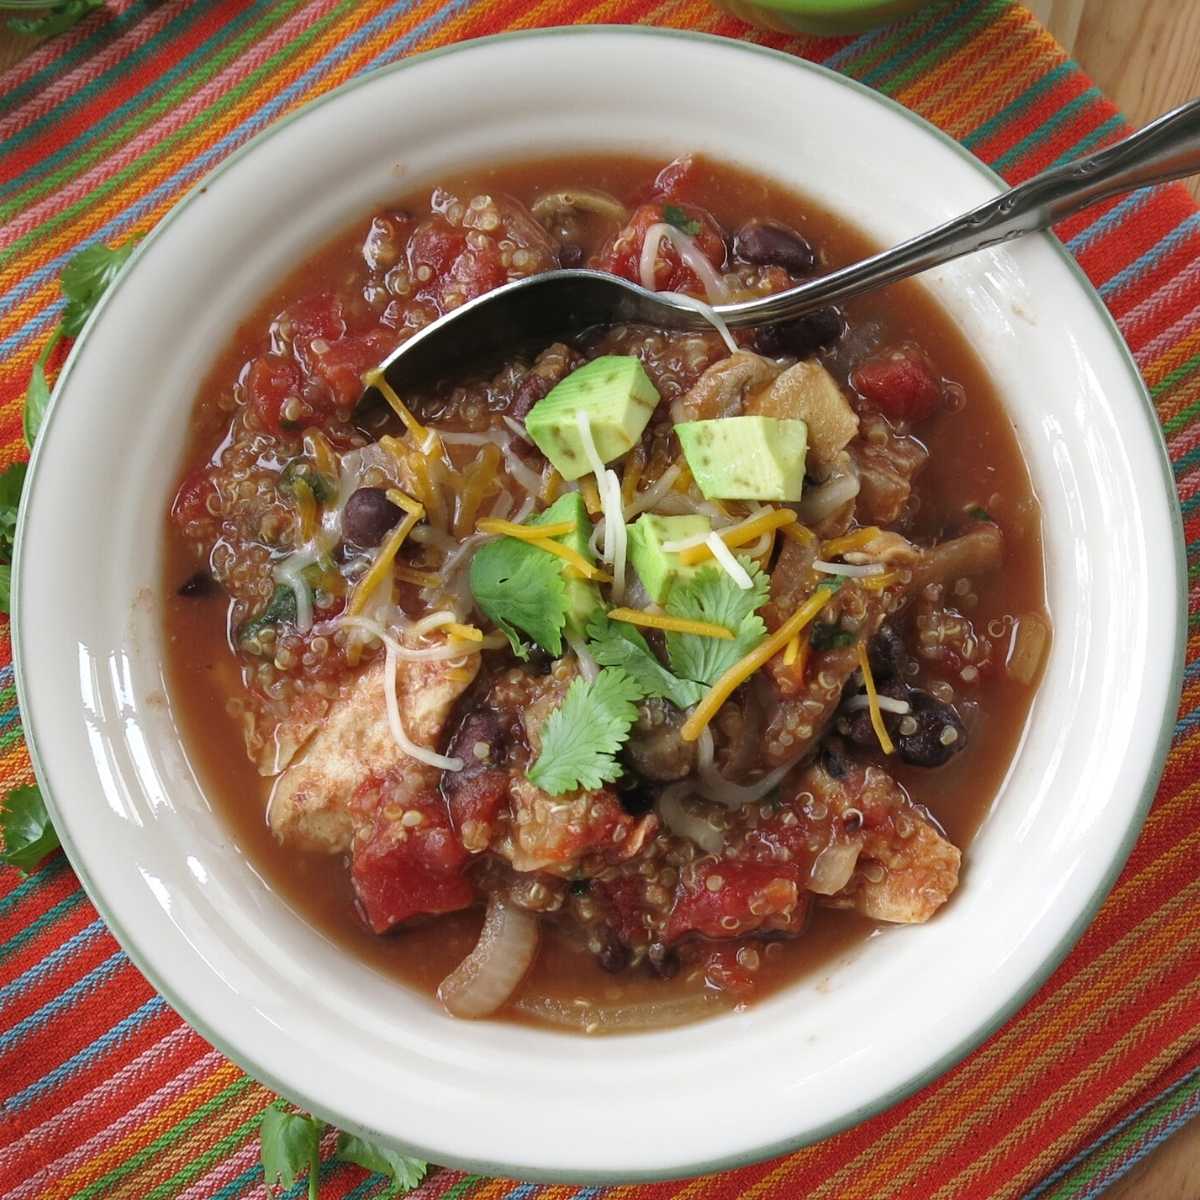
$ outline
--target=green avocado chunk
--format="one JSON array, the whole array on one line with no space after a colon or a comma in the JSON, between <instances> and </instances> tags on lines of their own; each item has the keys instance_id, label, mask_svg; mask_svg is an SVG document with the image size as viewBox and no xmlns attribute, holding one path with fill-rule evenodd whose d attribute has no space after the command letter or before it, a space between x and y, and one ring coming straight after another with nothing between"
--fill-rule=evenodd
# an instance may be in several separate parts
<instances>
[{"instance_id":1,"label":"green avocado chunk","mask_svg":"<svg viewBox=\"0 0 1200 1200\"><path fill-rule=\"evenodd\" d=\"M572 520L576 523L574 531L559 536L555 540L576 551L592 565L595 561L589 546L592 525L581 492L566 492L543 512L529 519L528 525L546 525ZM587 623L598 608L603 610L603 602L596 583L578 577L573 574L565 574L567 604L566 629L573 634L584 638Z\"/></svg>"},{"instance_id":2,"label":"green avocado chunk","mask_svg":"<svg viewBox=\"0 0 1200 1200\"><path fill-rule=\"evenodd\" d=\"M577 414L586 411L593 439L600 459L607 464L635 446L661 397L637 357L608 355L592 360L559 382L528 414L524 424L531 439L566 480L575 480L591 470L584 448Z\"/></svg>"},{"instance_id":3,"label":"green avocado chunk","mask_svg":"<svg viewBox=\"0 0 1200 1200\"><path fill-rule=\"evenodd\" d=\"M807 445L807 425L803 420L752 416L739 416L683 423L675 426L690 469L703 495L709 499L767 500L791 502L800 500L804 482Z\"/></svg>"},{"instance_id":4,"label":"green avocado chunk","mask_svg":"<svg viewBox=\"0 0 1200 1200\"><path fill-rule=\"evenodd\" d=\"M655 603L664 604L675 583L692 575L704 565L686 566L680 562L678 553L664 550L663 544L711 532L711 522L707 517L699 515L658 516L646 513L629 527L628 538L629 557L645 589Z\"/></svg>"}]
</instances>

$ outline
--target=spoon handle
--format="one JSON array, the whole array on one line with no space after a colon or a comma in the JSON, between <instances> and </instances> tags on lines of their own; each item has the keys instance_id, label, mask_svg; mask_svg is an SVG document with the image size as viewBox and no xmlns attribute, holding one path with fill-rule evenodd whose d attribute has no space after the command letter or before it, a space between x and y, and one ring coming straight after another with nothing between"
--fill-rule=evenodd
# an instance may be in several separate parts
<instances>
[{"instance_id":1,"label":"spoon handle","mask_svg":"<svg viewBox=\"0 0 1200 1200\"><path fill-rule=\"evenodd\" d=\"M1200 173L1200 100L1193 100L1162 116L1124 140L1088 156L1052 168L986 202L963 215L881 253L762 300L718 307L718 311L731 328L797 318L815 309L903 279L959 257L1046 228L1092 204L1119 193Z\"/></svg>"}]
</instances>

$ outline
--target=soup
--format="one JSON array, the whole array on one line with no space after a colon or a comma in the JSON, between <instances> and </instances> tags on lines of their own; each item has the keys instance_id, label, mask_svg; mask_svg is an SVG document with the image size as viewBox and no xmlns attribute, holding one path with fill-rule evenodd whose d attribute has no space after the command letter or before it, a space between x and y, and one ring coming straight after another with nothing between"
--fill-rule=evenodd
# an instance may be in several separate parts
<instances>
[{"instance_id":1,"label":"soup","mask_svg":"<svg viewBox=\"0 0 1200 1200\"><path fill-rule=\"evenodd\" d=\"M401 398L370 374L392 349L439 316L502 283L561 266L592 266L712 304L764 296L871 251L858 232L771 181L695 157L667 164L593 155L509 165L441 181L368 216L305 262L240 325L198 394L183 474L167 520L165 582L170 691L200 776L257 868L303 917L371 964L439 997L457 1017L503 1016L595 1033L650 1028L745 1004L829 963L887 926L929 920L953 896L964 850L997 792L1020 740L1048 642L1037 503L1010 423L969 345L928 296L912 283L755 333L673 332L634 325L589 330L554 345L514 345L503 361L476 363L465 346L461 374ZM379 385L363 405L364 375Z\"/></svg>"}]
</instances>

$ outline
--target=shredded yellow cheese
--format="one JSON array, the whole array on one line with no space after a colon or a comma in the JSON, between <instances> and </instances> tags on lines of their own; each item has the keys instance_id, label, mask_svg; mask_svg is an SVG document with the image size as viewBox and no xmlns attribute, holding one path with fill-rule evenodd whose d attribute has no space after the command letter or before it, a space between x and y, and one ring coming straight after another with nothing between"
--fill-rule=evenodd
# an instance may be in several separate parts
<instances>
[{"instance_id":1,"label":"shredded yellow cheese","mask_svg":"<svg viewBox=\"0 0 1200 1200\"><path fill-rule=\"evenodd\" d=\"M392 386L378 369L372 369L363 374L362 381L364 386L377 388L423 450L430 448L436 434L420 422L402 401Z\"/></svg>"},{"instance_id":2,"label":"shredded yellow cheese","mask_svg":"<svg viewBox=\"0 0 1200 1200\"><path fill-rule=\"evenodd\" d=\"M306 543L312 539L316 531L317 519L317 506L314 494L310 486L304 478L295 478L292 484L292 488L298 511L301 541Z\"/></svg>"},{"instance_id":3,"label":"shredded yellow cheese","mask_svg":"<svg viewBox=\"0 0 1200 1200\"><path fill-rule=\"evenodd\" d=\"M313 460L319 474L336 484L340 473L336 458L328 441L319 429L312 427L304 431L303 440L306 454Z\"/></svg>"},{"instance_id":4,"label":"shredded yellow cheese","mask_svg":"<svg viewBox=\"0 0 1200 1200\"><path fill-rule=\"evenodd\" d=\"M410 515L415 515L419 518L424 516L425 511L422 504L398 489L390 488L385 493L387 499Z\"/></svg>"},{"instance_id":5,"label":"shredded yellow cheese","mask_svg":"<svg viewBox=\"0 0 1200 1200\"><path fill-rule=\"evenodd\" d=\"M672 490L685 493L689 490L694 478L688 465L683 462L678 476L672 486Z\"/></svg>"},{"instance_id":6,"label":"shredded yellow cheese","mask_svg":"<svg viewBox=\"0 0 1200 1200\"><path fill-rule=\"evenodd\" d=\"M483 640L483 632L473 625L463 624L455 622L448 622L442 627L445 633L449 636L465 640L479 642Z\"/></svg>"},{"instance_id":7,"label":"shredded yellow cheese","mask_svg":"<svg viewBox=\"0 0 1200 1200\"><path fill-rule=\"evenodd\" d=\"M787 645L795 636L809 624L833 597L833 590L819 587L792 616L772 635L731 667L720 677L681 728L681 737L687 741L695 741L736 688Z\"/></svg>"},{"instance_id":8,"label":"shredded yellow cheese","mask_svg":"<svg viewBox=\"0 0 1200 1200\"><path fill-rule=\"evenodd\" d=\"M885 754L890 755L895 749L885 726L875 684L869 662L869 657L865 643L860 641L857 648L858 658L863 677L868 699L870 719L874 731Z\"/></svg>"},{"instance_id":9,"label":"shredded yellow cheese","mask_svg":"<svg viewBox=\"0 0 1200 1200\"><path fill-rule=\"evenodd\" d=\"M780 532L790 539L804 545L809 545L816 540L816 535L805 525L798 523L794 523L781 527Z\"/></svg>"},{"instance_id":10,"label":"shredded yellow cheese","mask_svg":"<svg viewBox=\"0 0 1200 1200\"><path fill-rule=\"evenodd\" d=\"M564 560L585 579L600 581L612 581L610 577L587 561L578 551L544 536L538 539L530 539L527 544L546 551Z\"/></svg>"},{"instance_id":11,"label":"shredded yellow cheese","mask_svg":"<svg viewBox=\"0 0 1200 1200\"><path fill-rule=\"evenodd\" d=\"M499 518L488 517L479 520L476 525L478 532L506 536L526 541L539 541L573 532L576 528L575 521L564 521L532 526L515 523Z\"/></svg>"},{"instance_id":12,"label":"shredded yellow cheese","mask_svg":"<svg viewBox=\"0 0 1200 1200\"><path fill-rule=\"evenodd\" d=\"M728 628L717 624L626 608L613 608L607 615L610 619L662 630L709 637L725 640L732 640L734 635Z\"/></svg>"},{"instance_id":13,"label":"shredded yellow cheese","mask_svg":"<svg viewBox=\"0 0 1200 1200\"><path fill-rule=\"evenodd\" d=\"M640 443L628 457L624 465L621 480L621 493L623 505L628 506L636 499L638 486L645 464L645 454Z\"/></svg>"},{"instance_id":14,"label":"shredded yellow cheese","mask_svg":"<svg viewBox=\"0 0 1200 1200\"><path fill-rule=\"evenodd\" d=\"M828 560L854 550L860 549L880 534L880 528L873 526L867 526L840 537L824 542L821 547L821 559Z\"/></svg>"},{"instance_id":15,"label":"shredded yellow cheese","mask_svg":"<svg viewBox=\"0 0 1200 1200\"><path fill-rule=\"evenodd\" d=\"M416 569L397 564L394 568L395 579L425 588L441 587L444 581L441 575Z\"/></svg>"},{"instance_id":16,"label":"shredded yellow cheese","mask_svg":"<svg viewBox=\"0 0 1200 1200\"><path fill-rule=\"evenodd\" d=\"M407 536L422 517L416 513L410 512L391 533L381 548L370 568L359 582L346 607L346 615L355 616L361 613L377 586L387 577L393 566L396 555Z\"/></svg>"},{"instance_id":17,"label":"shredded yellow cheese","mask_svg":"<svg viewBox=\"0 0 1200 1200\"><path fill-rule=\"evenodd\" d=\"M739 547L757 540L764 533L795 523L797 519L795 512L789 509L767 509L738 524L718 532L722 541L730 548ZM711 548L705 543L680 551L680 563L687 566L695 565L714 556Z\"/></svg>"},{"instance_id":18,"label":"shredded yellow cheese","mask_svg":"<svg viewBox=\"0 0 1200 1200\"><path fill-rule=\"evenodd\" d=\"M587 511L592 516L602 513L602 505L597 484L593 476L584 476L579 482Z\"/></svg>"},{"instance_id":19,"label":"shredded yellow cheese","mask_svg":"<svg viewBox=\"0 0 1200 1200\"><path fill-rule=\"evenodd\" d=\"M539 493L539 498L543 504L550 505L559 497L564 480L556 468L551 467L544 480Z\"/></svg>"},{"instance_id":20,"label":"shredded yellow cheese","mask_svg":"<svg viewBox=\"0 0 1200 1200\"><path fill-rule=\"evenodd\" d=\"M858 581L861 586L870 591L881 591L900 580L900 572L893 571L887 573L863 578Z\"/></svg>"},{"instance_id":21,"label":"shredded yellow cheese","mask_svg":"<svg viewBox=\"0 0 1200 1200\"><path fill-rule=\"evenodd\" d=\"M800 648L800 637L797 635L791 638L786 647L783 656L783 662L784 666L792 666L798 657Z\"/></svg>"}]
</instances>

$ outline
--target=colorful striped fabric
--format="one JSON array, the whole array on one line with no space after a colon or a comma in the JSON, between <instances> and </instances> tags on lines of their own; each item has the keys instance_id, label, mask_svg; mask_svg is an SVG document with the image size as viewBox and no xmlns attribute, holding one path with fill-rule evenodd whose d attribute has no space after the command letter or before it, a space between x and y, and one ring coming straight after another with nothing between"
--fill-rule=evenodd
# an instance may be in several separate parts
<instances>
[{"instance_id":1,"label":"colorful striped fabric","mask_svg":"<svg viewBox=\"0 0 1200 1200\"><path fill-rule=\"evenodd\" d=\"M0 465L21 457L20 401L32 364L60 311L58 270L80 246L148 230L196 179L269 122L362 71L447 42L512 28L601 21L651 22L760 41L811 58L863 80L932 120L1014 181L1121 135L1124 121L1025 10L1007 0L975 0L930 8L897 26L853 39L795 39L757 33L698 0L110 0L106 9L36 51L0 79ZM419 1192L427 1200L709 1200L737 1196L852 1200L1093 1196L1200 1108L1200 881L1200 634L1194 629L1200 594L1193 586L1184 710L1158 798L1125 872L1072 955L1017 1017L944 1078L869 1123L786 1158L683 1184L611 1188L537 1187L437 1170ZM256 1123L271 1097L187 1028L124 957L59 854L28 879L0 871L0 1200L227 1199L265 1195L257 1160ZM1117 317L1155 397L1179 480L1194 580L1200 558L1200 213L1179 186L1131 195L1071 221L1060 232ZM8 665L0 669L0 779L9 786L30 780ZM361 1199L380 1194L380 1180L326 1159L321 1195ZM0 629L0 662L11 662L7 627Z\"/></svg>"}]
</instances>

